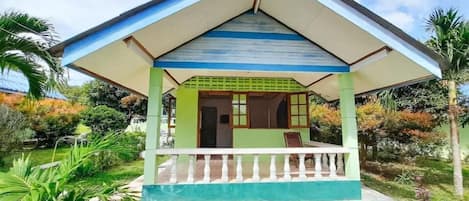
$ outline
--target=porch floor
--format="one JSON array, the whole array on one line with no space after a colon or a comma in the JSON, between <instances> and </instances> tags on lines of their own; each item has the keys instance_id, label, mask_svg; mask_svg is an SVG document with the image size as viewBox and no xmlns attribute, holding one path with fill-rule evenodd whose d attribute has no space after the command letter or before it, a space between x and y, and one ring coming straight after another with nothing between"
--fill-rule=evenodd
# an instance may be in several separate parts
<instances>
[{"instance_id":1,"label":"porch floor","mask_svg":"<svg viewBox=\"0 0 469 201\"><path fill-rule=\"evenodd\" d=\"M318 178L314 178L314 164L312 160L305 161L307 179L301 179L301 181L316 180L341 180L346 179L343 173L337 173L337 177L330 177L328 169L322 171L322 177ZM210 183L221 183L222 161L221 159L210 159ZM243 158L242 167L243 182L253 182L252 178L253 174L253 159ZM265 182L270 181L270 160L260 158L259 163L259 174L261 182ZM170 184L171 159L160 166L161 170L158 176L158 184ZM188 161L178 161L177 166L177 183L186 183L188 174ZM204 174L204 159L195 160L194 167L194 183L207 183L203 181ZM228 174L229 182L240 182L236 180L236 160L232 159L228 159ZM282 156L276 159L276 165L277 181L284 181L284 162ZM299 181L299 170L297 166L290 161L290 169L291 181Z\"/></svg>"}]
</instances>

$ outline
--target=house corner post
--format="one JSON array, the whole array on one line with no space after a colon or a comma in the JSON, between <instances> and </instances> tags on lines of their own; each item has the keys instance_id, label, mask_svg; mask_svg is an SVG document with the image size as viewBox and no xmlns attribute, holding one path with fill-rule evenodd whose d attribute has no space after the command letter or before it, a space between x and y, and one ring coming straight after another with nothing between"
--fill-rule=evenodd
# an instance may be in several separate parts
<instances>
[{"instance_id":1,"label":"house corner post","mask_svg":"<svg viewBox=\"0 0 469 201\"><path fill-rule=\"evenodd\" d=\"M159 144L160 126L162 110L162 101L163 69L151 67L149 73L149 87L148 96L147 117L147 121L145 149L146 149L144 159L144 185L148 185L155 184L158 176L157 173L158 166L157 165L157 158L154 151L158 148Z\"/></svg>"},{"instance_id":2,"label":"house corner post","mask_svg":"<svg viewBox=\"0 0 469 201\"><path fill-rule=\"evenodd\" d=\"M346 73L342 74L339 74L340 103L340 108L342 124L342 137L343 147L350 149L350 153L346 155L345 160L345 173L347 178L360 180L360 166L359 161L358 138L356 112L354 90L353 73Z\"/></svg>"}]
</instances>

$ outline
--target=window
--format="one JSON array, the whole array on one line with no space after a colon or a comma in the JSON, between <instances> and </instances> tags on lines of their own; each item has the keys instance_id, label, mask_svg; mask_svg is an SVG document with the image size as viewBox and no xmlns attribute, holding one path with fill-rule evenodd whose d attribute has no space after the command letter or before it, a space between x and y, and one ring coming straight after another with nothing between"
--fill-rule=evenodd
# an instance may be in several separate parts
<instances>
[{"instance_id":1,"label":"window","mask_svg":"<svg viewBox=\"0 0 469 201\"><path fill-rule=\"evenodd\" d=\"M289 109L290 118L289 127L292 128L305 128L309 127L308 118L309 120L308 113L308 104L307 97L306 93L299 93L297 94L291 94L289 95L289 99L290 111Z\"/></svg>"},{"instance_id":2,"label":"window","mask_svg":"<svg viewBox=\"0 0 469 201\"><path fill-rule=\"evenodd\" d=\"M296 93L290 94L284 93L262 92L251 92L249 93L233 93L232 98L232 113L231 124L233 128L309 128L308 106L307 93Z\"/></svg>"},{"instance_id":3,"label":"window","mask_svg":"<svg viewBox=\"0 0 469 201\"><path fill-rule=\"evenodd\" d=\"M249 127L248 114L247 101L248 103L247 97L247 93L233 93L232 104L232 123L233 127L238 128L245 128Z\"/></svg>"}]
</instances>

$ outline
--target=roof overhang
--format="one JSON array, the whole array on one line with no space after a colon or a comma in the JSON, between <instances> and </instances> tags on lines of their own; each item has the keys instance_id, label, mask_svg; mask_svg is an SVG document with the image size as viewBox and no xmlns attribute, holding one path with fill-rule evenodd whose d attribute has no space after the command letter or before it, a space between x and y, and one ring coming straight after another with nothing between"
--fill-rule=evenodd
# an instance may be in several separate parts
<instances>
[{"instance_id":1,"label":"roof overhang","mask_svg":"<svg viewBox=\"0 0 469 201\"><path fill-rule=\"evenodd\" d=\"M66 41L52 48L52 52L63 57L63 64L143 95L147 95L149 70L157 59L192 41L200 36L251 9L260 10L300 35L314 43L347 65L354 73L355 93L360 94L385 88L404 85L441 76L439 57L429 49L394 26L352 0L297 0L293 1L277 0L235 0L168 0L166 1L153 1L129 11L114 19ZM233 76L256 77L288 77L293 78L313 92L328 100L337 100L339 91L337 74L342 72L274 70L238 69L233 68L221 69L189 69L165 68L165 76L163 82L164 91L169 91L192 76Z\"/></svg>"}]
</instances>

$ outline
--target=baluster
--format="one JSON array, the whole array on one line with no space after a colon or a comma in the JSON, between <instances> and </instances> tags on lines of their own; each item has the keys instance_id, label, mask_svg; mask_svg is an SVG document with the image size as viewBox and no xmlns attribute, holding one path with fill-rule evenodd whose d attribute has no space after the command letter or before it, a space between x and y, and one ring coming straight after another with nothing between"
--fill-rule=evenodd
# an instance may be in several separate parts
<instances>
[{"instance_id":1,"label":"baluster","mask_svg":"<svg viewBox=\"0 0 469 201\"><path fill-rule=\"evenodd\" d=\"M221 180L224 182L228 182L228 155L222 155L222 173Z\"/></svg>"},{"instance_id":2,"label":"baluster","mask_svg":"<svg viewBox=\"0 0 469 201\"><path fill-rule=\"evenodd\" d=\"M321 177L322 176L321 173L322 169L321 162L321 154L317 153L319 154L314 154L315 162L315 172L314 176L317 178Z\"/></svg>"},{"instance_id":3,"label":"baluster","mask_svg":"<svg viewBox=\"0 0 469 201\"><path fill-rule=\"evenodd\" d=\"M305 159L305 154L299 154L299 160L300 158L299 165L299 178L303 180L307 178L306 176Z\"/></svg>"},{"instance_id":4,"label":"baluster","mask_svg":"<svg viewBox=\"0 0 469 201\"><path fill-rule=\"evenodd\" d=\"M336 154L332 153L327 155L329 155L330 171L330 175L328 176L332 177L336 177L337 176L336 172L336 168L335 159Z\"/></svg>"},{"instance_id":5,"label":"baluster","mask_svg":"<svg viewBox=\"0 0 469 201\"><path fill-rule=\"evenodd\" d=\"M194 155L189 155L189 163L188 172L187 183L193 183L194 181Z\"/></svg>"},{"instance_id":6,"label":"baluster","mask_svg":"<svg viewBox=\"0 0 469 201\"><path fill-rule=\"evenodd\" d=\"M276 155L271 155L270 171L270 180L273 181L277 180L276 169Z\"/></svg>"},{"instance_id":7,"label":"baluster","mask_svg":"<svg viewBox=\"0 0 469 201\"><path fill-rule=\"evenodd\" d=\"M322 161L321 165L322 163L322 168L323 170L327 170L329 169L328 164L328 158L326 153L322 154Z\"/></svg>"},{"instance_id":8,"label":"baluster","mask_svg":"<svg viewBox=\"0 0 469 201\"><path fill-rule=\"evenodd\" d=\"M257 154L254 155L253 168L253 175L252 180L254 181L258 181L260 180L259 171L259 164L258 159L259 161L259 155Z\"/></svg>"},{"instance_id":9,"label":"baluster","mask_svg":"<svg viewBox=\"0 0 469 201\"><path fill-rule=\"evenodd\" d=\"M206 182L210 182L210 155L204 155L204 160L205 164L204 169L204 176L203 181Z\"/></svg>"},{"instance_id":10,"label":"baluster","mask_svg":"<svg viewBox=\"0 0 469 201\"><path fill-rule=\"evenodd\" d=\"M170 177L170 183L176 183L177 181L177 155L171 155L171 168L170 172L171 170Z\"/></svg>"},{"instance_id":11,"label":"baluster","mask_svg":"<svg viewBox=\"0 0 469 201\"><path fill-rule=\"evenodd\" d=\"M343 175L344 173L344 169L343 154L341 153L340 152L337 156L337 173Z\"/></svg>"},{"instance_id":12,"label":"baluster","mask_svg":"<svg viewBox=\"0 0 469 201\"><path fill-rule=\"evenodd\" d=\"M242 155L237 155L237 162L236 175L236 179L238 182L242 182L243 180L242 165Z\"/></svg>"},{"instance_id":13,"label":"baluster","mask_svg":"<svg viewBox=\"0 0 469 201\"><path fill-rule=\"evenodd\" d=\"M285 154L284 157L284 178L285 180L289 180L291 179L290 172L290 168L289 159L290 155L289 154Z\"/></svg>"}]
</instances>

